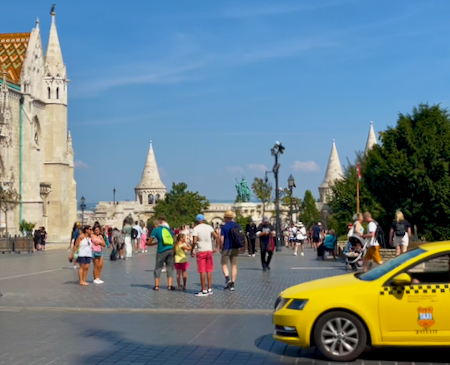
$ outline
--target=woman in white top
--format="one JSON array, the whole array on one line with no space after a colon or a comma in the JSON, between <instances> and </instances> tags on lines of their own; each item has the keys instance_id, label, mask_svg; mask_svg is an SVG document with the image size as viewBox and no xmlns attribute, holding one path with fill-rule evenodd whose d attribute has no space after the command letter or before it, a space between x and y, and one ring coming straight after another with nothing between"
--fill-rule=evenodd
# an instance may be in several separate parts
<instances>
[{"instance_id":1,"label":"woman in white top","mask_svg":"<svg viewBox=\"0 0 450 365\"><path fill-rule=\"evenodd\" d=\"M75 244L71 254L68 261L72 262L74 254L79 247L78 259L77 260L80 266L79 269L79 284L83 286L89 285L86 281L92 257L92 249L91 238L92 230L91 226L85 226L82 230L82 234L78 238Z\"/></svg>"},{"instance_id":2,"label":"woman in white top","mask_svg":"<svg viewBox=\"0 0 450 365\"><path fill-rule=\"evenodd\" d=\"M300 243L301 247L301 256L304 256L304 244L307 234L306 230L303 224L303 223L300 222L298 225L298 229L296 235L296 239L294 256L297 256L298 246Z\"/></svg>"},{"instance_id":3,"label":"woman in white top","mask_svg":"<svg viewBox=\"0 0 450 365\"><path fill-rule=\"evenodd\" d=\"M364 222L364 218L362 213L358 213L357 215L356 213L356 220L353 226L353 234L357 234L361 236L364 234L364 228L362 225L363 220Z\"/></svg>"}]
</instances>

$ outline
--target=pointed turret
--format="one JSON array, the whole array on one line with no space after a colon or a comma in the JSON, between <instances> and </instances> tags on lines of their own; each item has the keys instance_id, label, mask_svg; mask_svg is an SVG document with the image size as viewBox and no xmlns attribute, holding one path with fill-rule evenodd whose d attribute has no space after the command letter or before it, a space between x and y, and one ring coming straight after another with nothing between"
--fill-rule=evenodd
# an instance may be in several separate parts
<instances>
[{"instance_id":1,"label":"pointed turret","mask_svg":"<svg viewBox=\"0 0 450 365\"><path fill-rule=\"evenodd\" d=\"M323 181L319 188L320 201L327 204L331 195L331 187L334 182L339 179L343 178L343 173L342 168L336 146L335 140L333 140L332 148L324 180Z\"/></svg>"},{"instance_id":2,"label":"pointed turret","mask_svg":"<svg viewBox=\"0 0 450 365\"><path fill-rule=\"evenodd\" d=\"M137 201L141 204L155 204L160 199L164 198L166 191L166 187L162 182L160 178L158 167L156 161L155 154L152 145L151 140L146 161L142 175L141 180L135 189L136 197Z\"/></svg>"},{"instance_id":3,"label":"pointed turret","mask_svg":"<svg viewBox=\"0 0 450 365\"><path fill-rule=\"evenodd\" d=\"M73 155L74 153L73 149L72 138L70 129L68 130L67 141L67 151L68 153Z\"/></svg>"},{"instance_id":4,"label":"pointed turret","mask_svg":"<svg viewBox=\"0 0 450 365\"><path fill-rule=\"evenodd\" d=\"M55 16L56 18L56 12L51 12L52 20L48 42L45 59L47 64L53 75L52 76L56 77L57 70L54 68L64 68L64 64L58 35L56 25Z\"/></svg>"},{"instance_id":5,"label":"pointed turret","mask_svg":"<svg viewBox=\"0 0 450 365\"><path fill-rule=\"evenodd\" d=\"M368 153L373 147L373 146L378 144L377 141L376 135L374 131L373 124L372 120L370 123L370 127L369 134L367 140L365 151L365 152L366 157Z\"/></svg>"}]
</instances>

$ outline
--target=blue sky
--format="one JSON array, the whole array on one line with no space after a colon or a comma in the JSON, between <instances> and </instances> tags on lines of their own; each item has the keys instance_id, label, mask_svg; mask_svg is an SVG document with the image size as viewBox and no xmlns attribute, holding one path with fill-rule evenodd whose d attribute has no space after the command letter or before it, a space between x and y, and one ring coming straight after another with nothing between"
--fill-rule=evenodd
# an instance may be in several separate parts
<instances>
[{"instance_id":1,"label":"blue sky","mask_svg":"<svg viewBox=\"0 0 450 365\"><path fill-rule=\"evenodd\" d=\"M288 177L292 172L297 184L296 194L302 196L308 188L318 197L317 188L323 179L333 139L335 139L342 163L354 159L355 151L364 150L371 120L377 132L395 123L399 112L408 114L414 105L423 102L449 104L450 92L450 22L450 2L429 0L363 1L336 0L290 1L247 0L243 1L106 1L64 0L57 3L57 25L64 58L71 81L69 92L69 126L72 132L77 164L78 197L84 195L88 201L111 200L114 186L119 200L134 199L134 187L139 183L149 144L152 139L163 182L169 189L173 181L184 182L212 200L235 200L235 179L245 176L249 182L274 165L269 151L277 139L287 148L281 159L280 186L286 186ZM14 2L5 2L1 32L30 32L38 16L45 47L50 24L50 3L36 0L21 0L20 12Z\"/></svg>"}]
</instances>

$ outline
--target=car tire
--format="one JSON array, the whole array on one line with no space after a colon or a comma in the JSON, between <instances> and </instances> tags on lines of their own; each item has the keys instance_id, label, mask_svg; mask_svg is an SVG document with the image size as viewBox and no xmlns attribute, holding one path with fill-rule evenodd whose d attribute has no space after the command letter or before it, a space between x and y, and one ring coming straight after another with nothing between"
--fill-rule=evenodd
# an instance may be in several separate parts
<instances>
[{"instance_id":1,"label":"car tire","mask_svg":"<svg viewBox=\"0 0 450 365\"><path fill-rule=\"evenodd\" d=\"M367 339L366 329L360 320L355 316L349 313L340 311L333 311L325 314L319 318L314 328L314 340L317 347L322 354L329 359L334 361L349 362L357 359L365 350Z\"/></svg>"}]
</instances>

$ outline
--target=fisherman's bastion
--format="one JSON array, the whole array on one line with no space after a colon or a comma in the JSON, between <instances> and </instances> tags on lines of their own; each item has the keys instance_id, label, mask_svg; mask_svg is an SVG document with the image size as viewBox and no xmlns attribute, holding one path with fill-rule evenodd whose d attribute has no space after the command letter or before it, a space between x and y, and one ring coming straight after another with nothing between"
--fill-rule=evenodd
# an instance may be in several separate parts
<instances>
[{"instance_id":1,"label":"fisherman's bastion","mask_svg":"<svg viewBox=\"0 0 450 365\"><path fill-rule=\"evenodd\" d=\"M135 201L105 202L99 202L94 212L84 212L84 221L90 224L97 221L102 225L113 227L122 227L124 219L130 218L134 221L145 221L153 215L155 205L160 199L164 199L167 189L161 180L155 154L151 141L141 179L135 188ZM319 198L316 205L321 215L322 222L326 223L330 210L327 204L331 193L331 186L335 180L342 178L343 172L335 141L333 139L331 151L324 179L319 188ZM237 203L232 202L228 203L211 203L208 209L203 212L207 221L214 225L222 223L224 214L227 210L238 211L245 216L250 216L257 223L262 222L262 207L260 203L255 202ZM371 122L365 150L365 154L378 142ZM265 215L275 222L275 206L272 202L266 206ZM281 208L282 222L289 221L289 211ZM79 220L81 219L81 212L78 212ZM293 220L297 220L294 214Z\"/></svg>"}]
</instances>

